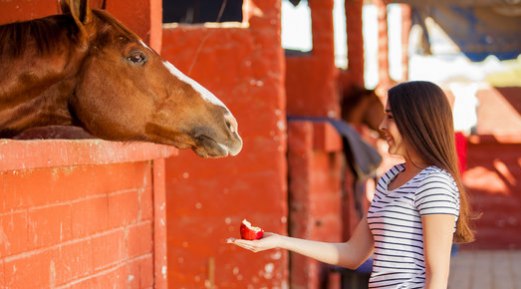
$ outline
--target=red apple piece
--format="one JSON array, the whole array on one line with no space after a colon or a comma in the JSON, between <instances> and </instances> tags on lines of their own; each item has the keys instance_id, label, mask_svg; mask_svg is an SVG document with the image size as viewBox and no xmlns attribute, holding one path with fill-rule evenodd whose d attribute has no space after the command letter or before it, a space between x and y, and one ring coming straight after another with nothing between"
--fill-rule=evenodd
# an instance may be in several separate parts
<instances>
[{"instance_id":1,"label":"red apple piece","mask_svg":"<svg viewBox=\"0 0 521 289\"><path fill-rule=\"evenodd\" d=\"M257 240L262 238L264 233L264 231L262 228L254 226L248 221L245 219L241 222L240 229L240 234L242 239L251 240Z\"/></svg>"}]
</instances>

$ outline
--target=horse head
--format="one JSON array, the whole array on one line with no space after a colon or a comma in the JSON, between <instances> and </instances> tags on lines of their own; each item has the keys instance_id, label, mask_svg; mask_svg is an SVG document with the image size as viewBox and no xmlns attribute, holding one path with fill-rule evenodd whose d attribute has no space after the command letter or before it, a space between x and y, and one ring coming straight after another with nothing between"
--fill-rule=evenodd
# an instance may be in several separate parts
<instances>
[{"instance_id":1,"label":"horse head","mask_svg":"<svg viewBox=\"0 0 521 289\"><path fill-rule=\"evenodd\" d=\"M6 67L9 73L0 72L0 84L3 89L0 93L0 136L11 136L35 127L59 125L78 125L94 136L109 140L126 141L147 141L175 146L181 149L190 148L201 157L219 157L238 154L243 146L239 135L237 121L227 107L209 91L162 58L136 35L104 10L90 9L87 0L77 1L62 0L61 5L63 13L19 26L14 29L4 28L5 33L0 32L0 39L10 42L21 31L29 31L26 38L35 37L35 27L42 31L49 30L48 39L38 40L29 39L17 47L25 47L21 53L14 45L0 43L0 52L11 51ZM38 52L38 45L51 52ZM3 60L8 58L4 55L0 55ZM32 26L24 30L18 28Z\"/></svg>"},{"instance_id":2,"label":"horse head","mask_svg":"<svg viewBox=\"0 0 521 289\"><path fill-rule=\"evenodd\" d=\"M208 157L235 155L242 149L242 141L238 133L237 121L227 107L209 91L192 79L185 75L170 63L164 60L137 36L106 12L101 10L90 10L86 1L71 3L67 1L62 3L64 13L70 12L78 26L81 34L79 39L84 42L87 51L71 102L74 113L87 130L97 136L108 139L129 140L143 140L172 145L181 148L192 148L199 156Z\"/></svg>"},{"instance_id":3,"label":"horse head","mask_svg":"<svg viewBox=\"0 0 521 289\"><path fill-rule=\"evenodd\" d=\"M342 94L341 103L342 119L346 122L354 126L365 125L370 129L380 134L379 126L385 115L384 107L376 91L359 87L352 87L354 88L344 90Z\"/></svg>"}]
</instances>

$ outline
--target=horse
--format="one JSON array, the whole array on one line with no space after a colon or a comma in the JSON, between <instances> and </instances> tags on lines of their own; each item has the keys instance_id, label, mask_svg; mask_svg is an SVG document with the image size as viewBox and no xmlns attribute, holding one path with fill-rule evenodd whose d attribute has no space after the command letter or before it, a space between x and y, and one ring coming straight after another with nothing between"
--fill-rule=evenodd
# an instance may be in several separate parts
<instances>
[{"instance_id":1,"label":"horse","mask_svg":"<svg viewBox=\"0 0 521 289\"><path fill-rule=\"evenodd\" d=\"M61 0L62 13L28 21L11 23L0 26L0 138L11 138L47 128L53 131L58 127L80 128L96 138L117 141L144 141L175 146L180 149L191 149L200 157L221 157L238 154L243 146L236 119L222 101L196 81L187 76L149 47L136 35L106 11L89 7L88 0L75 1Z\"/></svg>"},{"instance_id":2,"label":"horse","mask_svg":"<svg viewBox=\"0 0 521 289\"><path fill-rule=\"evenodd\" d=\"M342 120L356 128L360 135L360 138L367 140L367 137L363 137L364 131L364 126L371 130L378 138L382 137L379 126L385 115L384 107L380 98L375 90L356 86L348 89L344 89L341 93L341 99L340 104ZM355 153L348 142L344 139L343 143L345 163L347 171L345 172L342 187L344 194L345 201L342 203L346 205L343 209L344 218L349 225L346 225L352 229L344 231L344 237L347 238L352 230L359 220L364 214L364 207L366 200L366 180L376 177L376 172L366 172L362 174L356 163ZM355 215L352 215L352 210L347 205L352 203ZM375 163L372 167L375 169L380 163ZM379 154L378 153L375 147L375 154ZM375 143L370 142L374 147Z\"/></svg>"},{"instance_id":3,"label":"horse","mask_svg":"<svg viewBox=\"0 0 521 289\"><path fill-rule=\"evenodd\" d=\"M344 90L341 99L341 116L344 121L358 128L362 125L366 125L367 127L375 132L379 133L379 126L385 115L384 112L384 108L382 102L374 89L368 89L360 87L352 87L354 88Z\"/></svg>"}]
</instances>

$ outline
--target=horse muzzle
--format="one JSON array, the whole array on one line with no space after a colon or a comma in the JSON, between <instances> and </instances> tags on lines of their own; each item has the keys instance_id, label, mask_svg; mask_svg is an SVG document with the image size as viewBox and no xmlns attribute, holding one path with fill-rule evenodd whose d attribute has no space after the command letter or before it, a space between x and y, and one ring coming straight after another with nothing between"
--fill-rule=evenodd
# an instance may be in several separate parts
<instances>
[{"instance_id":1,"label":"horse muzzle","mask_svg":"<svg viewBox=\"0 0 521 289\"><path fill-rule=\"evenodd\" d=\"M242 149L242 140L238 134L234 133L229 141L227 141L224 143L219 142L212 138L206 135L201 135L194 137L196 146L192 148L195 153L200 156L206 158L211 157L209 158L225 157L229 155L236 156Z\"/></svg>"}]
</instances>

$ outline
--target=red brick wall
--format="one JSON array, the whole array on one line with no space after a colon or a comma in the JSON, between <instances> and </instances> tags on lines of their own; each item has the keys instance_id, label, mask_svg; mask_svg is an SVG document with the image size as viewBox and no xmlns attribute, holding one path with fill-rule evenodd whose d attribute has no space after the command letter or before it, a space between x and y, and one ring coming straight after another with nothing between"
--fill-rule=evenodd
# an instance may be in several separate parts
<instances>
[{"instance_id":1,"label":"red brick wall","mask_svg":"<svg viewBox=\"0 0 521 289\"><path fill-rule=\"evenodd\" d=\"M346 18L346 22L348 54L348 69L340 72L340 81L343 88L349 87L353 85L364 86L364 61L364 43L362 29L362 14L363 0L351 0L345 2Z\"/></svg>"},{"instance_id":2,"label":"red brick wall","mask_svg":"<svg viewBox=\"0 0 521 289\"><path fill-rule=\"evenodd\" d=\"M346 203L348 192L343 197L341 187L343 159L341 138L330 125L308 121L289 121L288 129L289 206L290 210L289 232L292 236L310 239L335 242L344 241L343 237L350 228L349 211L350 205ZM312 17L313 51L308 55L295 57L290 55L286 59L286 71L287 111L288 115L315 117L328 117L339 118L339 88L355 84L363 85L363 47L361 31L361 17L362 1L345 1L348 9L347 22L349 67L347 71L339 71L336 67L334 61L333 20L333 0L309 1ZM297 254L291 254L290 281L290 288L337 288L341 285L337 277L331 273L329 266Z\"/></svg>"},{"instance_id":3,"label":"red brick wall","mask_svg":"<svg viewBox=\"0 0 521 289\"><path fill-rule=\"evenodd\" d=\"M130 285L136 288L153 288L153 226L151 172L150 162L108 165L77 166L24 170L3 171L0 175L2 186L1 194L2 204L0 212L2 235L0 254L4 272L3 288L56 288L60 286L70 288L124 288Z\"/></svg>"},{"instance_id":4,"label":"red brick wall","mask_svg":"<svg viewBox=\"0 0 521 289\"><path fill-rule=\"evenodd\" d=\"M164 163L161 159L175 151L156 146L130 145L121 146L98 142L17 142L5 141L0 143L0 201L0 288L166 288L166 242L164 200ZM137 33L154 48L159 50L161 45L161 19L160 0L128 1L108 1L108 10ZM0 0L0 23L28 20L61 12L57 1L35 0L17 1Z\"/></svg>"},{"instance_id":5,"label":"red brick wall","mask_svg":"<svg viewBox=\"0 0 521 289\"><path fill-rule=\"evenodd\" d=\"M0 0L0 23L3 24L18 21L23 21L56 14L61 12L57 1L51 2L52 1L36 0L15 1L5 0Z\"/></svg>"},{"instance_id":6,"label":"red brick wall","mask_svg":"<svg viewBox=\"0 0 521 289\"><path fill-rule=\"evenodd\" d=\"M125 145L100 141L11 141L5 140L0 143L0 232L0 289L33 288L160 288L161 281L157 274L162 265L156 256L165 240L160 238L162 213L157 209L159 196L165 189L159 189L161 168L146 159L162 158L174 152L171 148L146 144Z\"/></svg>"},{"instance_id":7,"label":"red brick wall","mask_svg":"<svg viewBox=\"0 0 521 289\"><path fill-rule=\"evenodd\" d=\"M290 193L289 232L291 236L315 240L335 242L342 242L342 208L341 179L340 170L342 162L341 147L341 140L334 130L329 124L319 123L312 123L308 121L291 121L288 125L288 141L289 189ZM324 287L329 280L329 266L301 255L291 253L291 278L290 288L306 288L310 289L327 288L338 288L339 282L329 287Z\"/></svg>"},{"instance_id":8,"label":"red brick wall","mask_svg":"<svg viewBox=\"0 0 521 289\"><path fill-rule=\"evenodd\" d=\"M239 223L245 218L269 231L286 234L287 222L286 133L283 53L280 42L280 0L244 1L252 9L245 12L247 20L242 26L228 27L182 26L164 29L162 54L182 71L198 81L218 96L236 116L244 143L243 151L237 157L214 160L205 160L197 157L191 152L181 152L176 159L168 160L166 165L168 233L168 266L169 288L204 288L209 285L218 288L287 288L288 272L287 252L277 250L255 254L224 243L227 237L239 237Z\"/></svg>"},{"instance_id":9,"label":"red brick wall","mask_svg":"<svg viewBox=\"0 0 521 289\"><path fill-rule=\"evenodd\" d=\"M320 116L339 117L339 106L337 76L338 78L338 70L335 66L334 55L333 14L332 16L333 0L310 0L309 5L311 10L313 42L313 50L309 55L301 56L286 56L286 80L285 84L287 96L287 111L288 115Z\"/></svg>"},{"instance_id":10,"label":"red brick wall","mask_svg":"<svg viewBox=\"0 0 521 289\"><path fill-rule=\"evenodd\" d=\"M521 173L521 108L520 87L506 87L502 88L495 88L481 89L477 94L479 105L477 112L478 120L477 131L478 135L469 137L467 159L467 170L464 176L464 182L471 198L471 203L477 212L482 214L480 219L476 221L477 242L463 247L470 249L521 249L521 243Z\"/></svg>"},{"instance_id":11,"label":"red brick wall","mask_svg":"<svg viewBox=\"0 0 521 289\"><path fill-rule=\"evenodd\" d=\"M476 222L476 242L464 247L471 249L521 249L521 170L520 164L521 156L521 139L518 134L516 137L509 137L498 138L490 136L471 137L468 146L468 163L467 170L464 176L464 182L470 195L472 204L476 212L483 214Z\"/></svg>"}]
</instances>

